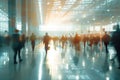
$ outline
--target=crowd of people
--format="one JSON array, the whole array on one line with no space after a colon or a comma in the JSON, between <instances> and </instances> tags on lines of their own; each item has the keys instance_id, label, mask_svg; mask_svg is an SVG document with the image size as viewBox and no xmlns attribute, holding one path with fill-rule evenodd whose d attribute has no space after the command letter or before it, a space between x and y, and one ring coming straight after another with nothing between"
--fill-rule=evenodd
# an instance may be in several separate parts
<instances>
[{"instance_id":1,"label":"crowd of people","mask_svg":"<svg viewBox=\"0 0 120 80\"><path fill-rule=\"evenodd\" d=\"M116 29L116 31L115 31L111 34L105 31L104 30L102 34L100 33L95 33L81 34L75 33L75 35L67 35L55 36L51 36L47 33L42 37L41 38L45 46L45 52L47 56L48 51L50 48L49 44L50 40L53 40L54 41L54 45L57 46L56 43L56 42L60 42L61 44L61 48L65 49L65 45L69 43L69 46L73 47L76 51L81 51L81 43L83 43L84 49L85 51L86 45L90 47L92 52L93 48L94 50L93 46L97 46L102 47L103 44L105 47L106 55L110 54L109 53L108 46L111 45L115 48L117 54L116 54L118 61L119 65L120 63L120 31L119 26L118 24L114 26ZM31 43L31 48L33 52L34 52L36 44L37 37L36 36L33 32L28 39L28 36L27 38L25 34L21 34L20 36L19 31L19 30L16 29L14 33L10 36L7 35L6 38L5 36L7 44L10 44L11 41L13 51L14 53L14 64L17 64L16 58L18 54L19 62L22 62L23 60L20 53L21 53L21 49L24 48L25 48L25 43L28 41L32 42ZM118 68L120 69L120 64ZM55 48L56 50L56 47Z\"/></svg>"}]
</instances>

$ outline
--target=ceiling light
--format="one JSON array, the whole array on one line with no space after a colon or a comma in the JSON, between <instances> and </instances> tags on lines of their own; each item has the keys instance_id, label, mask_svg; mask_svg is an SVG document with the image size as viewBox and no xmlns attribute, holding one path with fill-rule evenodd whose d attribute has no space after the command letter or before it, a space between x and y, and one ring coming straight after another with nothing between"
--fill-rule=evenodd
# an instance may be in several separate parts
<instances>
[{"instance_id":1,"label":"ceiling light","mask_svg":"<svg viewBox=\"0 0 120 80\"><path fill-rule=\"evenodd\" d=\"M110 12L110 9L107 9L107 12Z\"/></svg>"},{"instance_id":2,"label":"ceiling light","mask_svg":"<svg viewBox=\"0 0 120 80\"><path fill-rule=\"evenodd\" d=\"M47 6L48 5L51 3L47 2Z\"/></svg>"},{"instance_id":3,"label":"ceiling light","mask_svg":"<svg viewBox=\"0 0 120 80\"><path fill-rule=\"evenodd\" d=\"M63 7L60 6L57 8L61 9Z\"/></svg>"},{"instance_id":4,"label":"ceiling light","mask_svg":"<svg viewBox=\"0 0 120 80\"><path fill-rule=\"evenodd\" d=\"M94 21L97 19L93 18L93 22Z\"/></svg>"},{"instance_id":5,"label":"ceiling light","mask_svg":"<svg viewBox=\"0 0 120 80\"><path fill-rule=\"evenodd\" d=\"M85 15L84 13L83 18L86 18L86 14Z\"/></svg>"}]
</instances>

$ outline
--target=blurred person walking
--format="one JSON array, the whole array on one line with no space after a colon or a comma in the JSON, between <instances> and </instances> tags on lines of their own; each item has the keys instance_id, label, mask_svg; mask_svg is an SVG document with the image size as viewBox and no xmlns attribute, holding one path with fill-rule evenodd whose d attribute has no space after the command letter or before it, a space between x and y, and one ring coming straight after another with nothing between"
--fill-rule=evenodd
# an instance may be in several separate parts
<instances>
[{"instance_id":1,"label":"blurred person walking","mask_svg":"<svg viewBox=\"0 0 120 80\"><path fill-rule=\"evenodd\" d=\"M43 42L45 46L45 51L47 56L47 52L49 49L49 45L48 47L50 40L50 35L49 37L48 33L46 33L43 39Z\"/></svg>"},{"instance_id":2,"label":"blurred person walking","mask_svg":"<svg viewBox=\"0 0 120 80\"><path fill-rule=\"evenodd\" d=\"M33 53L34 52L35 44L36 37L34 33L32 33L32 36L31 34L30 38L32 49Z\"/></svg>"},{"instance_id":3,"label":"blurred person walking","mask_svg":"<svg viewBox=\"0 0 120 80\"><path fill-rule=\"evenodd\" d=\"M65 44L67 40L66 36L62 35L61 39L60 40L62 43L62 48L65 48Z\"/></svg>"},{"instance_id":4,"label":"blurred person walking","mask_svg":"<svg viewBox=\"0 0 120 80\"><path fill-rule=\"evenodd\" d=\"M75 34L73 41L75 49L75 51L80 51L80 42L81 38L76 32L76 36Z\"/></svg>"},{"instance_id":5,"label":"blurred person walking","mask_svg":"<svg viewBox=\"0 0 120 80\"><path fill-rule=\"evenodd\" d=\"M20 40L20 36L18 32L20 31L16 29L14 34L12 36L12 48L14 52L14 64L17 64L17 60L16 59L18 54L19 62L21 62L22 61L20 53L22 47L21 44Z\"/></svg>"},{"instance_id":6,"label":"blurred person walking","mask_svg":"<svg viewBox=\"0 0 120 80\"><path fill-rule=\"evenodd\" d=\"M24 33L21 35L21 38L22 48L25 48L26 37Z\"/></svg>"},{"instance_id":7,"label":"blurred person walking","mask_svg":"<svg viewBox=\"0 0 120 80\"><path fill-rule=\"evenodd\" d=\"M119 65L118 69L120 69L120 29L118 24L115 26L113 26L117 29L116 30L113 34L111 38L111 42L114 47L116 51L116 56L118 60Z\"/></svg>"},{"instance_id":8,"label":"blurred person walking","mask_svg":"<svg viewBox=\"0 0 120 80\"><path fill-rule=\"evenodd\" d=\"M102 40L105 46L105 49L108 56L108 45L110 41L110 35L106 34L108 33L106 31L102 38Z\"/></svg>"}]
</instances>

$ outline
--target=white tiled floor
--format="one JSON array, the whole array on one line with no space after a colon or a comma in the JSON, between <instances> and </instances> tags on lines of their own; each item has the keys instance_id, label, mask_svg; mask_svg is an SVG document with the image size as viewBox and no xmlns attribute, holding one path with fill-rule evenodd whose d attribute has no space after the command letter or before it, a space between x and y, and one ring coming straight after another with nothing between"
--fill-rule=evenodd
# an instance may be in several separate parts
<instances>
[{"instance_id":1,"label":"white tiled floor","mask_svg":"<svg viewBox=\"0 0 120 80\"><path fill-rule=\"evenodd\" d=\"M21 55L22 53L23 62L17 64L13 64L13 52L11 48L6 46L0 48L0 80L120 80L119 74L120 76L120 70L118 69L117 68L117 60L114 65L113 63L109 61L105 54L105 51L103 50L104 51L94 50L91 54L89 49L86 49L84 53L84 50L81 46L81 51L79 52L78 50L79 55L75 56L75 52L74 48L67 45L66 48L67 49L63 49L59 46L56 47L56 49L54 49L54 46L52 42L51 42L50 46L51 46L50 50L48 51L47 60L45 60L45 56L44 47L42 43L37 43L36 46L34 54L31 50L30 44L26 45L26 48L22 50Z\"/></svg>"}]
</instances>

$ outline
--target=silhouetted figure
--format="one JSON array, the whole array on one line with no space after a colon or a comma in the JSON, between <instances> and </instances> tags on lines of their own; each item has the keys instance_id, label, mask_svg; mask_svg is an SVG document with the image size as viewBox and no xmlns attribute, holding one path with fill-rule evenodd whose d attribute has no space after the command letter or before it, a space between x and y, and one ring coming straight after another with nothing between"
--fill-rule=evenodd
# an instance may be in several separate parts
<instances>
[{"instance_id":1,"label":"silhouetted figure","mask_svg":"<svg viewBox=\"0 0 120 80\"><path fill-rule=\"evenodd\" d=\"M32 48L32 52L33 50L34 52L35 44L36 37L34 33L32 33L32 35L30 37L31 44Z\"/></svg>"},{"instance_id":2,"label":"silhouetted figure","mask_svg":"<svg viewBox=\"0 0 120 80\"><path fill-rule=\"evenodd\" d=\"M76 34L73 41L74 42L75 50L79 51L80 49L80 37L76 32Z\"/></svg>"},{"instance_id":3,"label":"silhouetted figure","mask_svg":"<svg viewBox=\"0 0 120 80\"><path fill-rule=\"evenodd\" d=\"M22 48L25 48L26 37L25 34L22 34L21 37L21 42Z\"/></svg>"},{"instance_id":4,"label":"silhouetted figure","mask_svg":"<svg viewBox=\"0 0 120 80\"><path fill-rule=\"evenodd\" d=\"M108 33L106 31L102 38L103 42L105 46L106 53L108 53L108 45L110 41L110 35L106 34Z\"/></svg>"},{"instance_id":5,"label":"silhouetted figure","mask_svg":"<svg viewBox=\"0 0 120 80\"><path fill-rule=\"evenodd\" d=\"M21 47L20 36L18 33L20 31L16 30L15 31L15 32L12 36L12 46L14 53L14 64L17 64L16 58L18 54L19 62L23 61L22 60L20 54Z\"/></svg>"},{"instance_id":6,"label":"silhouetted figure","mask_svg":"<svg viewBox=\"0 0 120 80\"><path fill-rule=\"evenodd\" d=\"M50 36L47 34L49 33L46 33L43 39L43 42L45 46L45 51L47 56L47 52L49 48L48 44L49 46Z\"/></svg>"},{"instance_id":7,"label":"silhouetted figure","mask_svg":"<svg viewBox=\"0 0 120 80\"><path fill-rule=\"evenodd\" d=\"M62 39L60 39L62 43L62 48L66 47L65 46L66 41L67 39L63 34L61 38Z\"/></svg>"},{"instance_id":8,"label":"silhouetted figure","mask_svg":"<svg viewBox=\"0 0 120 80\"><path fill-rule=\"evenodd\" d=\"M118 59L119 67L118 67L120 70L120 29L118 24L115 26L113 27L116 27L116 31L114 32L112 36L111 41L116 51L117 59Z\"/></svg>"},{"instance_id":9,"label":"silhouetted figure","mask_svg":"<svg viewBox=\"0 0 120 80\"><path fill-rule=\"evenodd\" d=\"M87 37L84 33L83 38L82 40L84 45L84 51L85 49L85 48L87 40Z\"/></svg>"},{"instance_id":10,"label":"silhouetted figure","mask_svg":"<svg viewBox=\"0 0 120 80\"><path fill-rule=\"evenodd\" d=\"M94 51L97 53L99 50L98 44L100 43L100 38L99 34L95 34L94 37Z\"/></svg>"},{"instance_id":11,"label":"silhouetted figure","mask_svg":"<svg viewBox=\"0 0 120 80\"><path fill-rule=\"evenodd\" d=\"M94 39L93 34L90 34L89 41L89 45L91 49L91 53L93 51Z\"/></svg>"}]
</instances>

